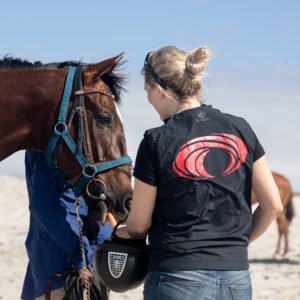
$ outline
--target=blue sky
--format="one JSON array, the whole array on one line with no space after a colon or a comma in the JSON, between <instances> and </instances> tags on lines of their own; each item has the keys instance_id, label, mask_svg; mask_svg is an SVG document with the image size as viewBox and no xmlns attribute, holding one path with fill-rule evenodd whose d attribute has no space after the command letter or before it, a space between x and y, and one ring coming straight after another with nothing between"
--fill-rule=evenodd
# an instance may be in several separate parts
<instances>
[{"instance_id":1,"label":"blue sky","mask_svg":"<svg viewBox=\"0 0 300 300\"><path fill-rule=\"evenodd\" d=\"M299 18L300 2L295 0L231 1L218 0L154 1L66 1L32 1L1 1L0 22L0 56L7 54L32 61L39 60L46 62L70 60L81 60L88 63L98 62L124 51L127 62L125 72L128 76L127 93L123 93L123 103L121 108L125 125L129 153L134 158L140 140L144 131L148 128L160 125L160 121L151 106L147 103L140 71L147 51L166 45L176 45L187 51L205 44L213 51L213 57L207 68L207 77L203 82L203 96L206 103L230 113L245 117L254 129L265 149L272 169L281 173L291 180L294 190L300 191L300 158L299 154L300 142L300 89L299 85L300 77L300 22ZM20 152L0 163L0 172L20 176L24 175L23 158L24 153Z\"/></svg>"}]
</instances>

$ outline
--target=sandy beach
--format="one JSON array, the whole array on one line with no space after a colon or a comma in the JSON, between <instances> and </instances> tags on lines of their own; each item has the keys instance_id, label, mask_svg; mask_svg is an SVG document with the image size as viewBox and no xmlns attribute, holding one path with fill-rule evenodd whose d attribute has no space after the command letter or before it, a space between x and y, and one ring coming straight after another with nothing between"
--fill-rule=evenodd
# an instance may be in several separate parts
<instances>
[{"instance_id":1,"label":"sandy beach","mask_svg":"<svg viewBox=\"0 0 300 300\"><path fill-rule=\"evenodd\" d=\"M268 299L277 300L300 300L300 195L292 197L296 214L290 227L290 251L286 257L279 257L273 258L273 255L277 241L277 224L273 223L266 233L249 247L250 270L252 278L253 288L253 299L258 300ZM27 264L27 257L24 243L27 233L29 220L27 191L26 190L25 180L8 176L0 175L0 271L2 276L0 286L0 299L7 300L19 300ZM112 293L111 300L121 300L125 299L136 300L142 299L142 287L122 294Z\"/></svg>"}]
</instances>

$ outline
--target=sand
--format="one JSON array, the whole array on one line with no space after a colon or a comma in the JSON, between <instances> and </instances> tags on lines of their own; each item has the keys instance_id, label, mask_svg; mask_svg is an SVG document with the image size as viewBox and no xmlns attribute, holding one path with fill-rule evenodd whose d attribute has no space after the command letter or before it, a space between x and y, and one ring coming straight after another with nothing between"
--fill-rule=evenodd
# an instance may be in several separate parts
<instances>
[{"instance_id":1,"label":"sand","mask_svg":"<svg viewBox=\"0 0 300 300\"><path fill-rule=\"evenodd\" d=\"M276 300L300 300L300 196L294 196L293 201L296 214L290 227L290 246L291 250L286 257L273 257L277 240L277 224L274 222L264 235L252 244L249 248L250 270L252 278L253 288L253 300L271 299ZM28 208L28 201L25 180L7 176L0 175L0 272L1 276L0 287L0 299L7 300L15 300L20 299L21 290L28 260L24 243L25 241L28 228L29 217ZM111 300L121 300L125 299L136 300L142 299L142 287L122 294L112 293Z\"/></svg>"}]
</instances>

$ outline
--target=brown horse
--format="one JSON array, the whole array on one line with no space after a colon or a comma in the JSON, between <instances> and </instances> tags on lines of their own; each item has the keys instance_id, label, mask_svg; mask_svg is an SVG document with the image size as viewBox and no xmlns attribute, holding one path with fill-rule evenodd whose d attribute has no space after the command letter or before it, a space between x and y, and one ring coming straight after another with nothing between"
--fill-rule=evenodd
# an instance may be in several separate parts
<instances>
[{"instance_id":1,"label":"brown horse","mask_svg":"<svg viewBox=\"0 0 300 300\"><path fill-rule=\"evenodd\" d=\"M72 62L56 63L44 65L39 62L33 63L4 56L0 63L0 161L22 149L28 149L40 151L46 153L60 110L61 101L68 72L69 66L79 66L80 62ZM81 76L81 91L75 91L75 83L71 85L69 103L66 109L66 123L70 116L77 93L83 100L81 111L82 118L76 117L68 125L68 132L76 144L84 134L86 142L86 150L89 155L89 165L95 165L121 158L127 155L123 126L118 113L116 102L120 102L120 93L124 77L117 72L123 54L117 56L92 65L83 64ZM85 189L82 194L86 201L89 208L89 216L104 223L107 210L111 211L117 219L123 218L128 212L132 195L131 176L131 169L128 163L121 166L113 167L106 171L90 176L93 180L89 182L91 193L99 193L105 188L105 201L91 200L90 194ZM58 167L62 170L73 187L77 184L81 175L89 172L88 167L85 171L65 143L60 141L51 154L51 158L56 158Z\"/></svg>"},{"instance_id":2,"label":"brown horse","mask_svg":"<svg viewBox=\"0 0 300 300\"><path fill-rule=\"evenodd\" d=\"M277 219L278 228L279 234L276 250L274 256L280 253L281 240L284 235L285 244L283 255L284 255L289 251L288 236L288 231L289 225L294 215L292 199L293 194L292 190L291 185L288 179L278 173L272 172L273 176L278 188L284 210ZM251 202L253 204L257 202L257 198L253 191L252 193Z\"/></svg>"}]
</instances>

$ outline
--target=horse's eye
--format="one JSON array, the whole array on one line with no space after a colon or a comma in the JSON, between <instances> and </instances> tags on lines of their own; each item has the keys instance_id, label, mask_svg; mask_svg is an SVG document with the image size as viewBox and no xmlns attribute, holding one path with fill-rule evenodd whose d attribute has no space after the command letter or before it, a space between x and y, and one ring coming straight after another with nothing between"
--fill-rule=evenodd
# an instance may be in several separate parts
<instances>
[{"instance_id":1,"label":"horse's eye","mask_svg":"<svg viewBox=\"0 0 300 300\"><path fill-rule=\"evenodd\" d=\"M110 127L108 128L112 127L112 119L110 115L98 115L96 118L97 126L100 127Z\"/></svg>"}]
</instances>

